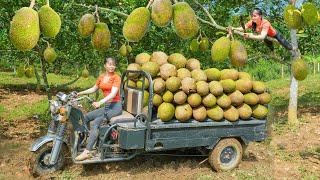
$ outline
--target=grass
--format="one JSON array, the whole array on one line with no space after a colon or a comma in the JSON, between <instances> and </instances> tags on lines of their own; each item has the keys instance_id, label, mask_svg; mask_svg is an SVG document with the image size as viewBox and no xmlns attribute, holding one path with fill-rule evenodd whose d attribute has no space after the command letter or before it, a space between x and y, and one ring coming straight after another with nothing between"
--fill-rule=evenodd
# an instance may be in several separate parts
<instances>
[{"instance_id":1,"label":"grass","mask_svg":"<svg viewBox=\"0 0 320 180\"><path fill-rule=\"evenodd\" d=\"M13 73L5 72L0 72L0 88L21 89L30 89L34 90L35 89L37 84L36 79L35 77L30 78L24 77L20 77L22 78L16 77ZM52 74L54 73L48 73L47 76L49 84L49 85L53 86L63 84L71 81L76 78L74 77L67 76ZM68 89L85 89L90 87L94 85L95 81L94 77L90 76L89 78L82 78L82 77L74 83L68 86Z\"/></svg>"},{"instance_id":2,"label":"grass","mask_svg":"<svg viewBox=\"0 0 320 180\"><path fill-rule=\"evenodd\" d=\"M34 115L41 115L39 116L45 115L48 109L48 103L47 99L43 99L31 105L29 104L22 104L18 107L14 109L4 117L6 120L11 121L17 119L28 118L33 116Z\"/></svg>"},{"instance_id":3,"label":"grass","mask_svg":"<svg viewBox=\"0 0 320 180\"><path fill-rule=\"evenodd\" d=\"M0 104L0 116L1 118L4 113L5 111L6 110L4 106Z\"/></svg>"}]
</instances>

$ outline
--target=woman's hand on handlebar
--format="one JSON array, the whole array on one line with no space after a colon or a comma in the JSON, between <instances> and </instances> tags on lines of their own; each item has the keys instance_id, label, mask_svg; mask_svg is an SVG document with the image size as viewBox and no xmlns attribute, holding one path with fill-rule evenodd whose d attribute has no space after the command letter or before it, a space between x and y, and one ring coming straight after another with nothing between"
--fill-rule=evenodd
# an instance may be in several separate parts
<instances>
[{"instance_id":1,"label":"woman's hand on handlebar","mask_svg":"<svg viewBox=\"0 0 320 180\"><path fill-rule=\"evenodd\" d=\"M98 102L93 102L92 105L93 106L96 108L98 108L102 105Z\"/></svg>"}]
</instances>

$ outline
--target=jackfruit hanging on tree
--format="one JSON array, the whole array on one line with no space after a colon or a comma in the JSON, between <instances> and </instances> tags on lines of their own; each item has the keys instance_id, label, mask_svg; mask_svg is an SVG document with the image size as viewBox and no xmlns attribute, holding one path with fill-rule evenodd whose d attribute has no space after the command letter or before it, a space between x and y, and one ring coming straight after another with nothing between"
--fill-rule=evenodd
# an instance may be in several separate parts
<instances>
[{"instance_id":1,"label":"jackfruit hanging on tree","mask_svg":"<svg viewBox=\"0 0 320 180\"><path fill-rule=\"evenodd\" d=\"M189 47L189 48L191 51L192 52L197 52L199 49L199 43L197 39L193 39L190 44Z\"/></svg>"},{"instance_id":2,"label":"jackfruit hanging on tree","mask_svg":"<svg viewBox=\"0 0 320 180\"><path fill-rule=\"evenodd\" d=\"M172 19L173 11L171 0L154 0L154 1L152 4L151 17L152 21L156 26L160 27L164 27L168 25Z\"/></svg>"},{"instance_id":3,"label":"jackfruit hanging on tree","mask_svg":"<svg viewBox=\"0 0 320 180\"><path fill-rule=\"evenodd\" d=\"M173 24L176 34L183 39L188 39L193 37L198 34L199 28L199 24L196 16L194 11L187 2L178 2L173 5Z\"/></svg>"},{"instance_id":4,"label":"jackfruit hanging on tree","mask_svg":"<svg viewBox=\"0 0 320 180\"><path fill-rule=\"evenodd\" d=\"M318 12L317 8L313 3L307 2L302 5L301 13L304 23L306 23L308 25L313 26L317 24L318 22Z\"/></svg>"},{"instance_id":5,"label":"jackfruit hanging on tree","mask_svg":"<svg viewBox=\"0 0 320 180\"><path fill-rule=\"evenodd\" d=\"M94 48L98 50L103 51L107 50L110 46L111 36L109 29L106 23L99 22L95 24L95 28L91 38L92 38L92 43Z\"/></svg>"},{"instance_id":6,"label":"jackfruit hanging on tree","mask_svg":"<svg viewBox=\"0 0 320 180\"><path fill-rule=\"evenodd\" d=\"M307 77L309 69L308 71L308 65L304 59L300 58L299 58L295 60L294 60L291 66L293 75L295 78L296 79L300 81L304 80Z\"/></svg>"},{"instance_id":7,"label":"jackfruit hanging on tree","mask_svg":"<svg viewBox=\"0 0 320 180\"><path fill-rule=\"evenodd\" d=\"M147 32L150 20L150 14L149 10L145 7L139 7L132 11L124 23L123 29L122 29L124 37L130 42L137 42L141 40L145 35L146 31Z\"/></svg>"},{"instance_id":8,"label":"jackfruit hanging on tree","mask_svg":"<svg viewBox=\"0 0 320 180\"><path fill-rule=\"evenodd\" d=\"M202 51L204 51L208 50L209 46L209 39L205 37L201 38L199 45L199 49Z\"/></svg>"},{"instance_id":9,"label":"jackfruit hanging on tree","mask_svg":"<svg viewBox=\"0 0 320 180\"><path fill-rule=\"evenodd\" d=\"M10 24L9 36L12 43L15 47L17 49L21 51L26 51L30 50L34 47L36 46L40 36L40 32L39 17L37 12L31 8L29 7L24 7L16 11L16 12Z\"/></svg>"},{"instance_id":10,"label":"jackfruit hanging on tree","mask_svg":"<svg viewBox=\"0 0 320 180\"><path fill-rule=\"evenodd\" d=\"M223 61L229 56L230 50L231 42L229 38L224 36L215 41L212 46L211 51L211 57L213 61Z\"/></svg>"},{"instance_id":11,"label":"jackfruit hanging on tree","mask_svg":"<svg viewBox=\"0 0 320 180\"><path fill-rule=\"evenodd\" d=\"M292 5L288 5L284 10L284 20L288 27L292 29L299 29L301 28L303 23L302 24L302 19L301 12Z\"/></svg>"},{"instance_id":12,"label":"jackfruit hanging on tree","mask_svg":"<svg viewBox=\"0 0 320 180\"><path fill-rule=\"evenodd\" d=\"M84 78L88 78L89 76L89 71L88 71L86 66L85 66L81 73L81 76Z\"/></svg>"},{"instance_id":13,"label":"jackfruit hanging on tree","mask_svg":"<svg viewBox=\"0 0 320 180\"><path fill-rule=\"evenodd\" d=\"M57 53L55 52L54 48L53 48L49 45L44 51L43 55L45 60L49 63L53 63L57 57Z\"/></svg>"},{"instance_id":14,"label":"jackfruit hanging on tree","mask_svg":"<svg viewBox=\"0 0 320 180\"><path fill-rule=\"evenodd\" d=\"M78 24L77 28L79 33L82 37L86 37L92 34L94 30L95 26L95 19L94 15L90 14L86 14L82 16Z\"/></svg>"},{"instance_id":15,"label":"jackfruit hanging on tree","mask_svg":"<svg viewBox=\"0 0 320 180\"><path fill-rule=\"evenodd\" d=\"M40 26L41 33L46 37L55 38L58 33L59 33L61 26L61 20L59 15L48 5L44 5L39 9L38 14L39 14Z\"/></svg>"},{"instance_id":16,"label":"jackfruit hanging on tree","mask_svg":"<svg viewBox=\"0 0 320 180\"><path fill-rule=\"evenodd\" d=\"M231 41L230 51L230 55L231 63L234 67L242 67L246 64L248 57L247 52L245 47L240 41L234 40L235 41Z\"/></svg>"}]
</instances>

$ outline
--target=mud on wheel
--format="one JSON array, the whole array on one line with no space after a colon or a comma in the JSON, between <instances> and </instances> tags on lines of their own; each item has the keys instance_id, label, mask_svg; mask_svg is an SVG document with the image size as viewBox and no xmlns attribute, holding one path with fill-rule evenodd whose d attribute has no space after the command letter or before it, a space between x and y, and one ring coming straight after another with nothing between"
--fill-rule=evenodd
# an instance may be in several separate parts
<instances>
[{"instance_id":1,"label":"mud on wheel","mask_svg":"<svg viewBox=\"0 0 320 180\"><path fill-rule=\"evenodd\" d=\"M222 171L226 171L231 170L237 167L241 161L243 152L242 146L238 140L233 138L226 138L228 139L223 139L218 142L214 149L211 150L209 154L208 160L213 169L219 172Z\"/></svg>"},{"instance_id":2,"label":"mud on wheel","mask_svg":"<svg viewBox=\"0 0 320 180\"><path fill-rule=\"evenodd\" d=\"M63 168L66 163L66 156L68 152L66 147L67 146L63 145L60 153L58 159L57 163L53 164L54 165L49 164L51 151L52 149L52 143L48 143L40 147L36 152L32 152L29 163L29 168L30 174L36 177L37 176L47 174L54 172Z\"/></svg>"}]
</instances>

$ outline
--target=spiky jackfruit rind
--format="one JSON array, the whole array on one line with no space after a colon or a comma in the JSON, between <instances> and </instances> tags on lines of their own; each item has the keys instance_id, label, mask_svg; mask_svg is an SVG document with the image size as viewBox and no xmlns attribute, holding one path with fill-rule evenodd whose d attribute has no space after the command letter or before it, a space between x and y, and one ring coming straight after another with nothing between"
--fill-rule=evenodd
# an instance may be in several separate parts
<instances>
[{"instance_id":1,"label":"spiky jackfruit rind","mask_svg":"<svg viewBox=\"0 0 320 180\"><path fill-rule=\"evenodd\" d=\"M301 28L303 23L302 22L301 12L298 10L292 5L288 5L284 10L284 20L287 26L292 29L297 29Z\"/></svg>"},{"instance_id":2,"label":"spiky jackfruit rind","mask_svg":"<svg viewBox=\"0 0 320 180\"><path fill-rule=\"evenodd\" d=\"M155 25L159 27L163 27L167 26L170 22L172 18L173 14L173 9L172 5L171 0L155 0L152 4L151 17L152 21Z\"/></svg>"},{"instance_id":3,"label":"spiky jackfruit rind","mask_svg":"<svg viewBox=\"0 0 320 180\"><path fill-rule=\"evenodd\" d=\"M9 33L10 39L15 48L21 51L26 51L30 50L37 45L37 43L39 39L40 33L40 29L38 13L34 10L31 8L27 7L23 7L17 11L16 12L10 24L10 29Z\"/></svg>"},{"instance_id":4,"label":"spiky jackfruit rind","mask_svg":"<svg viewBox=\"0 0 320 180\"><path fill-rule=\"evenodd\" d=\"M246 64L248 57L247 52L245 46L239 41L235 40L231 42L230 51L230 57L232 66L237 67L242 67Z\"/></svg>"},{"instance_id":5,"label":"spiky jackfruit rind","mask_svg":"<svg viewBox=\"0 0 320 180\"><path fill-rule=\"evenodd\" d=\"M55 52L54 48L50 47L47 47L44 52L44 54L43 52L44 58L47 62L52 63L54 62L57 57L57 53Z\"/></svg>"},{"instance_id":6,"label":"spiky jackfruit rind","mask_svg":"<svg viewBox=\"0 0 320 180\"><path fill-rule=\"evenodd\" d=\"M226 60L229 55L230 51L231 43L230 39L226 37L221 37L213 43L211 50L211 57L213 61L222 61Z\"/></svg>"},{"instance_id":7,"label":"spiky jackfruit rind","mask_svg":"<svg viewBox=\"0 0 320 180\"><path fill-rule=\"evenodd\" d=\"M150 14L149 10L145 7L140 7L135 9L134 9L127 18L125 22L122 30L123 32L123 34L127 41L132 42L137 42L141 40L145 35L149 26L150 22Z\"/></svg>"},{"instance_id":8,"label":"spiky jackfruit rind","mask_svg":"<svg viewBox=\"0 0 320 180\"><path fill-rule=\"evenodd\" d=\"M318 12L317 8L313 3L307 2L302 5L301 15L303 19L304 22L308 25L313 26L317 24L318 22Z\"/></svg>"},{"instance_id":9,"label":"spiky jackfruit rind","mask_svg":"<svg viewBox=\"0 0 320 180\"><path fill-rule=\"evenodd\" d=\"M109 29L106 23L102 23L100 22L95 24L95 28L93 33L92 36L92 43L94 48L100 51L104 51L106 50L110 47L111 35Z\"/></svg>"},{"instance_id":10,"label":"spiky jackfruit rind","mask_svg":"<svg viewBox=\"0 0 320 180\"><path fill-rule=\"evenodd\" d=\"M168 62L171 64L175 65L177 69L183 68L185 67L187 63L187 59L182 54L178 53L175 53L171 54L168 58Z\"/></svg>"},{"instance_id":11,"label":"spiky jackfruit rind","mask_svg":"<svg viewBox=\"0 0 320 180\"><path fill-rule=\"evenodd\" d=\"M86 37L90 35L94 32L95 24L95 19L93 15L91 14L84 14L81 18L77 27L78 29L79 34L83 37Z\"/></svg>"},{"instance_id":12,"label":"spiky jackfruit rind","mask_svg":"<svg viewBox=\"0 0 320 180\"><path fill-rule=\"evenodd\" d=\"M161 121L167 122L171 120L174 116L175 114L175 108L173 104L164 102L164 103L161 104L158 108L157 116L161 119Z\"/></svg>"},{"instance_id":13,"label":"spiky jackfruit rind","mask_svg":"<svg viewBox=\"0 0 320 180\"><path fill-rule=\"evenodd\" d=\"M61 26L61 20L59 15L48 5L45 5L41 7L38 12L39 16L40 28L42 34L46 37L55 38L58 33L59 33Z\"/></svg>"},{"instance_id":14,"label":"spiky jackfruit rind","mask_svg":"<svg viewBox=\"0 0 320 180\"><path fill-rule=\"evenodd\" d=\"M292 66L291 65L293 76L299 81L301 81L305 79L308 75L309 71L308 69L308 65L305 60L301 59L303 58L299 58L293 61Z\"/></svg>"},{"instance_id":15,"label":"spiky jackfruit rind","mask_svg":"<svg viewBox=\"0 0 320 180\"><path fill-rule=\"evenodd\" d=\"M187 2L179 2L173 5L173 24L176 34L183 39L188 39L193 37L198 33L199 29L199 24L194 11Z\"/></svg>"}]
</instances>

